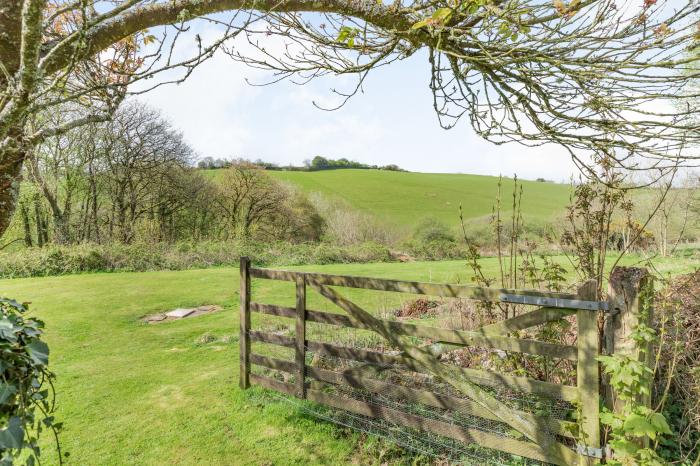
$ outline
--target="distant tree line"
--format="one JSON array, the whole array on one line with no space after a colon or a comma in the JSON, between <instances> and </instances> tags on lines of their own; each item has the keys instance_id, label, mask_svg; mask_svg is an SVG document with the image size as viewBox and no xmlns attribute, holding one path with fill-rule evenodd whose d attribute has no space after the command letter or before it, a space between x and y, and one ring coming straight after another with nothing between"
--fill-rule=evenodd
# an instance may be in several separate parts
<instances>
[{"instance_id":1,"label":"distant tree line","mask_svg":"<svg viewBox=\"0 0 700 466\"><path fill-rule=\"evenodd\" d=\"M132 243L136 241L225 240L243 237L297 241L319 240L324 223L307 198L295 189L272 178L258 165L242 160L226 161L221 172L211 176L193 168L194 153L175 129L156 111L140 104L130 103L122 106L111 121L89 124L60 136L48 138L34 150L29 159L19 203L19 209L9 233L28 246L41 246L51 243Z\"/></svg>"},{"instance_id":2,"label":"distant tree line","mask_svg":"<svg viewBox=\"0 0 700 466\"><path fill-rule=\"evenodd\" d=\"M365 164L355 161L351 161L345 158L341 158L336 160L327 158L320 156L316 156L310 161L305 162L305 165L309 171L314 171L338 169L378 169L394 171L406 171L393 164L382 166Z\"/></svg>"},{"instance_id":3,"label":"distant tree line","mask_svg":"<svg viewBox=\"0 0 700 466\"><path fill-rule=\"evenodd\" d=\"M321 156L317 156L312 159L305 161L303 166L295 166L291 165L283 166L258 159L252 162L245 161L266 170L295 171L315 171L339 169L375 169L393 171L407 171L394 164L391 164L382 166L365 164L345 158L335 159L326 158ZM232 160L207 156L201 159L197 163L197 167L201 169L215 169L228 168L237 160L246 160L244 159L236 159Z\"/></svg>"}]
</instances>

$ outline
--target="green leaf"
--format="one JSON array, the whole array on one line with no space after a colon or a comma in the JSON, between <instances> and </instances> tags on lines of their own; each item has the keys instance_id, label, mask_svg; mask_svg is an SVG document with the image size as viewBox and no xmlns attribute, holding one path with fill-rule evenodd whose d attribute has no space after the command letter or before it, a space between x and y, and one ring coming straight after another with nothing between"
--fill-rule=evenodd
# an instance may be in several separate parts
<instances>
[{"instance_id":1,"label":"green leaf","mask_svg":"<svg viewBox=\"0 0 700 466\"><path fill-rule=\"evenodd\" d=\"M442 25L448 21L451 17L453 13L453 10L449 8L439 8L434 11L430 18L424 19L413 24L411 28L413 30L420 29L432 25Z\"/></svg>"},{"instance_id":2,"label":"green leaf","mask_svg":"<svg viewBox=\"0 0 700 466\"><path fill-rule=\"evenodd\" d=\"M146 45L150 45L148 44L152 43L156 42L157 38L153 35L152 34L148 34L143 37L143 43Z\"/></svg>"},{"instance_id":3,"label":"green leaf","mask_svg":"<svg viewBox=\"0 0 700 466\"><path fill-rule=\"evenodd\" d=\"M342 26L339 30L339 33L336 42L340 43L344 43L350 47L354 47L355 43L355 39L359 33L359 29L346 26Z\"/></svg>"},{"instance_id":4,"label":"green leaf","mask_svg":"<svg viewBox=\"0 0 700 466\"><path fill-rule=\"evenodd\" d=\"M411 29L413 30L420 29L427 26L429 24L430 20L431 19L426 19L419 21L412 25Z\"/></svg>"},{"instance_id":5,"label":"green leaf","mask_svg":"<svg viewBox=\"0 0 700 466\"><path fill-rule=\"evenodd\" d=\"M614 429L618 429L622 427L623 423L622 419L620 417L609 411L604 411L600 413L600 420L602 424L612 427Z\"/></svg>"},{"instance_id":6,"label":"green leaf","mask_svg":"<svg viewBox=\"0 0 700 466\"><path fill-rule=\"evenodd\" d=\"M658 433L665 434L673 434L667 422L665 417L660 413L654 413L649 416L649 421L654 427Z\"/></svg>"},{"instance_id":7,"label":"green leaf","mask_svg":"<svg viewBox=\"0 0 700 466\"><path fill-rule=\"evenodd\" d=\"M10 397L16 393L16 386L4 382L0 382L0 404L5 403Z\"/></svg>"},{"instance_id":8,"label":"green leaf","mask_svg":"<svg viewBox=\"0 0 700 466\"><path fill-rule=\"evenodd\" d=\"M16 416L10 418L8 426L4 429L0 430L0 450L5 449L22 449L24 438L24 432L20 418Z\"/></svg>"},{"instance_id":9,"label":"green leaf","mask_svg":"<svg viewBox=\"0 0 700 466\"><path fill-rule=\"evenodd\" d=\"M48 361L49 351L48 345L44 342L40 340L34 340L26 347L29 355L36 364L43 365L48 365Z\"/></svg>"},{"instance_id":10,"label":"green leaf","mask_svg":"<svg viewBox=\"0 0 700 466\"><path fill-rule=\"evenodd\" d=\"M338 42L344 42L347 40L349 33L349 29L348 29L344 27L340 29L339 34L336 40Z\"/></svg>"},{"instance_id":11,"label":"green leaf","mask_svg":"<svg viewBox=\"0 0 700 466\"><path fill-rule=\"evenodd\" d=\"M439 8L433 13L432 18L434 20L444 23L450 18L453 12L450 8Z\"/></svg>"},{"instance_id":12,"label":"green leaf","mask_svg":"<svg viewBox=\"0 0 700 466\"><path fill-rule=\"evenodd\" d=\"M641 447L637 444L629 440L623 438L621 439L615 439L610 441L609 443L616 455L625 456L634 456Z\"/></svg>"},{"instance_id":13,"label":"green leaf","mask_svg":"<svg viewBox=\"0 0 700 466\"><path fill-rule=\"evenodd\" d=\"M26 311L29 303L25 303L21 304L15 300L13 299L4 298L0 298L0 304L5 304L10 306L20 313L22 313Z\"/></svg>"},{"instance_id":14,"label":"green leaf","mask_svg":"<svg viewBox=\"0 0 700 466\"><path fill-rule=\"evenodd\" d=\"M14 324L8 319L6 318L2 318L4 319L0 319L0 330L8 329L11 330L14 328Z\"/></svg>"},{"instance_id":15,"label":"green leaf","mask_svg":"<svg viewBox=\"0 0 700 466\"><path fill-rule=\"evenodd\" d=\"M624 422L623 429L629 434L638 437L648 437L652 439L656 438L657 431L654 425L644 416L635 413L631 413Z\"/></svg>"}]
</instances>

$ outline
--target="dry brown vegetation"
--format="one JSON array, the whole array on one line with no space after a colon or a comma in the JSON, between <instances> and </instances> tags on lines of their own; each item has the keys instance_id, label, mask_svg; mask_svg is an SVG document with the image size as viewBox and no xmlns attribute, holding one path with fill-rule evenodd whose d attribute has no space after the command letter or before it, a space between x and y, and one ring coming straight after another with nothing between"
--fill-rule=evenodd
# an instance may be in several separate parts
<instances>
[{"instance_id":1,"label":"dry brown vegetation","mask_svg":"<svg viewBox=\"0 0 700 466\"><path fill-rule=\"evenodd\" d=\"M671 413L671 419L679 434L677 446L683 457L700 457L697 450L700 437L700 270L693 273L676 277L657 293L656 306L656 321L662 337L658 353L657 390L659 405L664 406L667 412Z\"/></svg>"}]
</instances>

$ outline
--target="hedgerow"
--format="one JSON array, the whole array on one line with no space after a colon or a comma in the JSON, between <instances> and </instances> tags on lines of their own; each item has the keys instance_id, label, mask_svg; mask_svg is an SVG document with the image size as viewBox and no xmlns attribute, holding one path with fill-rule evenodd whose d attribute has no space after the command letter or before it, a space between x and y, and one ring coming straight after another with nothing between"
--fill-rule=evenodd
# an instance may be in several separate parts
<instances>
[{"instance_id":1,"label":"hedgerow","mask_svg":"<svg viewBox=\"0 0 700 466\"><path fill-rule=\"evenodd\" d=\"M28 248L0 254L0 278L10 278L59 275L94 272L169 270L177 270L237 265L240 256L249 256L257 265L289 265L376 262L396 261L396 255L386 246L374 243L364 243L346 246L337 246L326 243L308 243L296 244L285 242L274 242L266 243L249 241L215 242L204 242L161 243L111 244L107 245L85 244L67 246L61 245L52 245L41 248Z\"/></svg>"}]
</instances>

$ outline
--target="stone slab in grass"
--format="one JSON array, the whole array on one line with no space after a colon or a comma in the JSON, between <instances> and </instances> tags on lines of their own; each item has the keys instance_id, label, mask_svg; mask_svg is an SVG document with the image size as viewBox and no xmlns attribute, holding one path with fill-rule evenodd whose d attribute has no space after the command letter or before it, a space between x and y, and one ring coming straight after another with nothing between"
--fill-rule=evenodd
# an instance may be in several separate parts
<instances>
[{"instance_id":1,"label":"stone slab in grass","mask_svg":"<svg viewBox=\"0 0 700 466\"><path fill-rule=\"evenodd\" d=\"M142 320L147 323L151 324L183 319L186 318L190 318L218 311L222 309L222 307L218 305L205 305L193 308L177 308L173 310L145 316Z\"/></svg>"},{"instance_id":2,"label":"stone slab in grass","mask_svg":"<svg viewBox=\"0 0 700 466\"><path fill-rule=\"evenodd\" d=\"M179 318L183 318L188 316L194 312L195 312L195 308L178 308L176 309L165 313L166 317Z\"/></svg>"}]
</instances>

